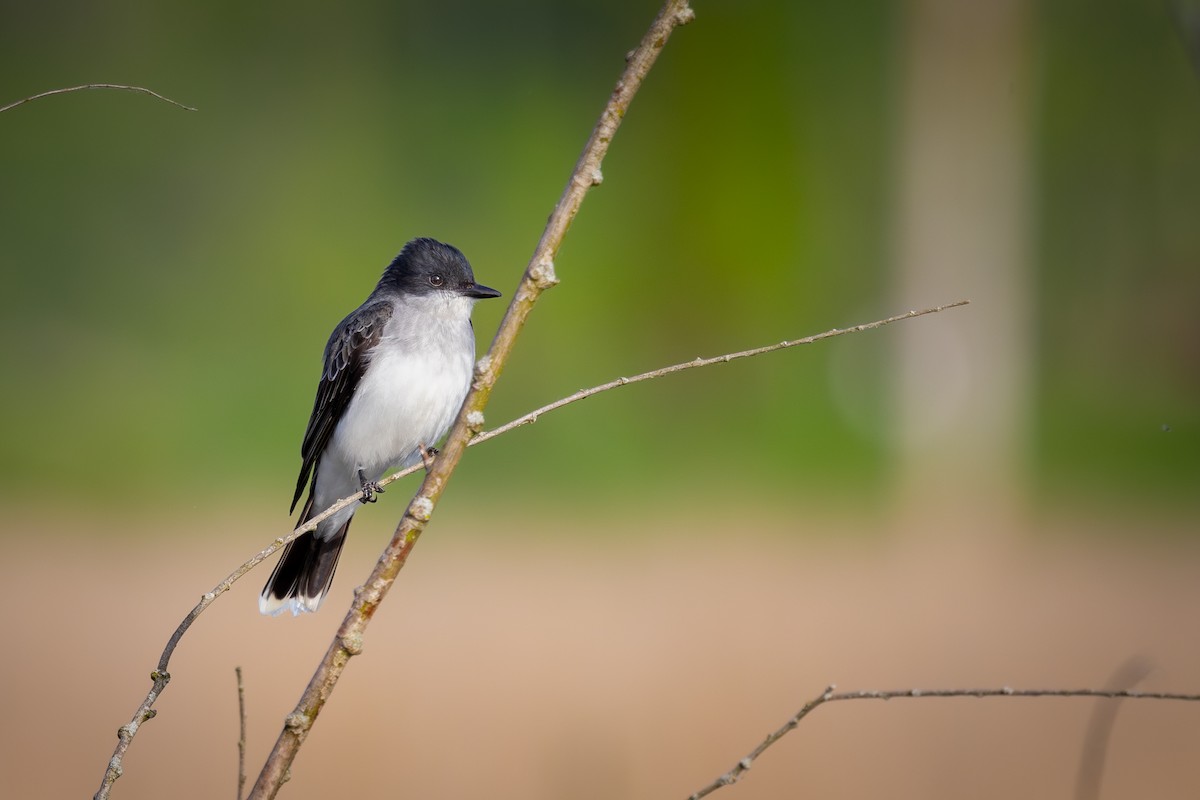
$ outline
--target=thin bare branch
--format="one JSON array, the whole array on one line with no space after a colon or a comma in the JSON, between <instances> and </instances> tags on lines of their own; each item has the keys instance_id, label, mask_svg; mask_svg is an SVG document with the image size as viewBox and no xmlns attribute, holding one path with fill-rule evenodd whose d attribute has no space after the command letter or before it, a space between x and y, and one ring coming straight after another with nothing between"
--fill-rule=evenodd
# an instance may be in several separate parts
<instances>
[{"instance_id":1,"label":"thin bare branch","mask_svg":"<svg viewBox=\"0 0 1200 800\"><path fill-rule=\"evenodd\" d=\"M243 800L245 783L247 779L245 768L246 734L246 716L244 690L241 666L236 666L235 670L237 682L237 690L239 721L239 736L237 744L238 756L237 800Z\"/></svg>"},{"instance_id":2,"label":"thin bare branch","mask_svg":"<svg viewBox=\"0 0 1200 800\"><path fill-rule=\"evenodd\" d=\"M308 530L312 530L321 521L352 502L357 502L352 498L347 498L293 531L290 535L277 538L267 547L241 565L203 596L177 627L168 640L161 654L155 670L151 673L152 687L135 712L130 722L118 728L118 742L93 800L106 800L109 796L113 785L122 774L124 757L141 724L157 715L153 706L172 678L168 669L171 657L182 638L195 620L221 595L230 589L235 582L281 547Z\"/></svg>"},{"instance_id":3,"label":"thin bare branch","mask_svg":"<svg viewBox=\"0 0 1200 800\"><path fill-rule=\"evenodd\" d=\"M152 706L166 686L170 679L169 674L156 670L151 673L152 687L134 715L131 721L118 729L118 744L105 772L100 789L94 797L98 800L108 797L112 786L122 773L124 755L141 724L153 718L157 713Z\"/></svg>"},{"instance_id":4,"label":"thin bare branch","mask_svg":"<svg viewBox=\"0 0 1200 800\"><path fill-rule=\"evenodd\" d=\"M864 331L896 321L963 305L964 301L756 349L686 362L588 389L533 411L495 430L480 434L470 441L461 441L481 426L481 416L472 418L472 412L480 413L517 334L538 295L557 282L552 260L587 190L601 181L600 165L607 148L636 91L673 28L690 20L693 14L685 1L668 2L637 50L628 58L628 65L577 164L534 255L488 355L481 362L473 392L433 471L447 464L451 441L458 441L460 447L487 440L538 419L541 415L610 389L680 371L765 353L846 333ZM95 798L105 800L122 769L123 758L141 723L155 716L154 703L170 681L169 662L182 637L201 613L243 576L282 547L338 511L359 501L358 494L342 499L286 536L281 536L236 569L201 598L171 635L152 674L152 686L130 722L119 730L118 743ZM391 558L396 572L424 524L420 511L427 515L454 466L450 463L431 484L427 475L426 485L414 501L425 500L409 508L382 562ZM387 476L379 482L383 487L422 468L418 465ZM85 88L139 88L100 84L46 93L53 94ZM383 597L386 586L375 596L374 605ZM371 585L379 586L373 573ZM360 620L364 629L367 613Z\"/></svg>"},{"instance_id":5,"label":"thin bare branch","mask_svg":"<svg viewBox=\"0 0 1200 800\"><path fill-rule=\"evenodd\" d=\"M238 567L201 598L179 625L168 641L152 674L152 688L128 725L124 726L100 791L95 796L96 800L105 800L112 784L120 774L122 759L141 722L154 716L152 706L170 679L168 668L170 660L181 638L198 616L235 583L260 563L302 534L315 529L319 523L343 508L360 502L361 492L342 499L291 532L276 539ZM846 334L868 331L896 322L919 317L966 305L969 301L961 300L956 302L905 313L874 321L836 329L794 340L708 358L699 358L660 368L629 377L622 377L578 392L545 405L494 429L480 433L468 442L468 446L473 446L537 421L541 416L587 398L621 387L669 375L685 370L725 363L738 359L761 355ZM390 474L377 482L383 487L423 469L423 465L415 465Z\"/></svg>"},{"instance_id":6,"label":"thin bare branch","mask_svg":"<svg viewBox=\"0 0 1200 800\"><path fill-rule=\"evenodd\" d=\"M14 102L4 106L0 107L0 114L32 101L56 95L91 89L107 89L131 91L146 94L188 111L197 111L197 109L186 105L147 88L137 86L101 83L95 83L72 87L49 90Z\"/></svg>"},{"instance_id":7,"label":"thin bare branch","mask_svg":"<svg viewBox=\"0 0 1200 800\"><path fill-rule=\"evenodd\" d=\"M951 689L835 692L835 685L830 685L820 694L809 701L781 727L767 736L759 745L735 764L733 768L690 796L688 800L698 800L721 788L738 782L762 753L798 726L800 722L819 706L837 701L874 699L878 700L939 698L1042 697L1076 698L1081 697L1200 702L1200 693L1144 692L1125 689L1014 689L1010 687L971 689Z\"/></svg>"},{"instance_id":8,"label":"thin bare branch","mask_svg":"<svg viewBox=\"0 0 1200 800\"><path fill-rule=\"evenodd\" d=\"M362 651L365 628L406 562L466 448L468 441L483 428L483 410L528 316L543 291L558 283L553 261L567 231L589 189L602 181L601 163L640 86L676 27L695 18L686 0L667 0L637 47L628 57L625 69L600 116L539 241L487 354L477 363L473 385L442 450L404 514L390 542L354 602L292 714L288 718L250 796L254 800L273 798L287 775L290 765L351 657Z\"/></svg>"},{"instance_id":9,"label":"thin bare branch","mask_svg":"<svg viewBox=\"0 0 1200 800\"><path fill-rule=\"evenodd\" d=\"M770 345L708 358L699 358L646 372L630 377L622 377L610 382L577 392L526 414L493 430L481 433L471 441L471 445L482 442L518 427L536 422L540 415L593 396L609 390L690 369L709 366L764 354L796 346L810 344L837 336L875 329L891 323L935 313L969 304L969 300L960 300L949 304L908 312L872 322L829 331L795 340L789 340Z\"/></svg>"}]
</instances>

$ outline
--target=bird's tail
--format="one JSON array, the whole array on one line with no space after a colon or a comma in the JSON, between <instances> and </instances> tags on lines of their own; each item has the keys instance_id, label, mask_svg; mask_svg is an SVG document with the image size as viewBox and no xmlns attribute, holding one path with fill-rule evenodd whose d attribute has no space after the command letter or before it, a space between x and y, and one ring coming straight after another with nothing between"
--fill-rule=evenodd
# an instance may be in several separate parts
<instances>
[{"instance_id":1,"label":"bird's tail","mask_svg":"<svg viewBox=\"0 0 1200 800\"><path fill-rule=\"evenodd\" d=\"M351 517L329 538L319 538L312 532L305 533L287 545L260 595L259 606L261 614L274 616L290 610L294 616L304 612L316 612L331 584L350 523ZM312 502L311 494L300 518L302 523L309 518Z\"/></svg>"}]
</instances>

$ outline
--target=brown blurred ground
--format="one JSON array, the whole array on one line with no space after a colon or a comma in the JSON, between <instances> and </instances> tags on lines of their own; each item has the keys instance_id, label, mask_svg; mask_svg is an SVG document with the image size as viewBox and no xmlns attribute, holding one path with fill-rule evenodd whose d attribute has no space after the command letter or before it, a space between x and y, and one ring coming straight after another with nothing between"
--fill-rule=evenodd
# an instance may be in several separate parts
<instances>
[{"instance_id":1,"label":"brown blurred ground","mask_svg":"<svg viewBox=\"0 0 1200 800\"><path fill-rule=\"evenodd\" d=\"M1009 531L988 530L986 520L963 518L940 531L863 533L879 523L807 514L804 519L641 520L632 531L607 518L586 525L616 531L588 537L558 533L579 521L543 520L524 532L466 531L462 520L430 528L299 757L281 797L546 798L683 798L726 769L829 682L845 689L990 686L1099 687L1126 657L1142 653L1158 666L1142 688L1200 691L1198 548L1185 542L1188 521L1063 517ZM5 724L0 729L5 798L91 797L121 725L135 710L166 637L195 600L277 530L229 510L183 528L169 519L137 524L133 536L102 543L93 520L39 518L13 523L27 535L8 538L0 572ZM743 783L715 795L727 798L829 797L1058 798L1071 796L1092 700L949 700L841 703L821 709L758 762ZM253 604L266 570L259 569L202 617L175 656L172 683L132 748L114 798L234 798L237 726L234 666L244 667L250 729L248 766L251 780L386 534L387 515L374 508L356 527L329 603L313 618L262 619ZM1137 700L1120 707L1103 784L1103 797L1195 797L1200 791L1200 705Z\"/></svg>"}]
</instances>

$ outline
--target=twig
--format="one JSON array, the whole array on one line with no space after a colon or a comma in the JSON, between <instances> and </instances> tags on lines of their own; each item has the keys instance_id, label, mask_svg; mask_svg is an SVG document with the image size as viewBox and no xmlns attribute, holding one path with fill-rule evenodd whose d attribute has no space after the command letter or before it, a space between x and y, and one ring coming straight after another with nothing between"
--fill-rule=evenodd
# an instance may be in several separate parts
<instances>
[{"instance_id":1,"label":"twig","mask_svg":"<svg viewBox=\"0 0 1200 800\"><path fill-rule=\"evenodd\" d=\"M738 782L762 753L798 726L801 721L819 706L838 701L871 699L886 700L909 698L1014 697L1075 697L1114 698L1200 702L1200 693L1148 692L1112 689L1015 689L1008 687L978 689L866 691L834 692L835 686L831 684L819 695L809 701L781 727L767 736L762 743L744 757L731 769L697 792L689 796L689 800L698 800L725 786Z\"/></svg>"},{"instance_id":2,"label":"twig","mask_svg":"<svg viewBox=\"0 0 1200 800\"><path fill-rule=\"evenodd\" d=\"M157 713L152 706L166 686L170 679L169 674L155 669L151 674L152 687L134 715L131 721L118 729L118 744L105 772L100 789L94 797L98 800L102 800L108 797L111 787L123 772L123 757L141 724L153 718Z\"/></svg>"},{"instance_id":3,"label":"twig","mask_svg":"<svg viewBox=\"0 0 1200 800\"><path fill-rule=\"evenodd\" d=\"M809 344L845 334L861 332L878 328L899 321L935 313L969 304L969 300L960 300L949 304L908 312L872 322L829 331L795 340L789 340L770 345L708 358L699 358L646 372L630 377L624 377L587 389L582 390L526 414L493 430L481 433L471 441L471 445L482 442L518 427L536 422L540 415L618 387L656 378L690 369L709 366L764 354L796 346Z\"/></svg>"},{"instance_id":4,"label":"twig","mask_svg":"<svg viewBox=\"0 0 1200 800\"><path fill-rule=\"evenodd\" d=\"M26 103L36 100L55 95L91 89L108 89L132 91L149 95L188 111L197 111L197 109L186 105L147 88L137 86L101 83L54 89L31 96L0 107L0 113L8 111Z\"/></svg>"},{"instance_id":5,"label":"twig","mask_svg":"<svg viewBox=\"0 0 1200 800\"><path fill-rule=\"evenodd\" d=\"M109 796L113 785L122 774L124 757L141 724L155 716L154 704L171 679L168 669L170 660L178 644L193 622L221 595L230 589L235 582L277 550L306 531L314 529L318 523L350 503L349 498L336 504L304 525L298 527L289 535L277 538L270 545L242 564L210 591L206 593L181 622L166 643L155 670L151 672L152 687L135 712L130 722L118 729L118 743L109 762L100 787L94 796L94 800L106 800Z\"/></svg>"},{"instance_id":6,"label":"twig","mask_svg":"<svg viewBox=\"0 0 1200 800\"><path fill-rule=\"evenodd\" d=\"M319 523L343 508L360 502L361 494L356 493L340 500L288 534L277 538L238 567L201 598L179 625L166 644L152 677L152 689L138 709L129 725L122 728L118 744L100 791L95 796L96 800L104 800L112 784L120 775L121 761L140 723L154 716L152 706L170 679L168 671L169 662L179 642L192 623L222 594L260 563L302 534L315 529ZM628 377L619 378L578 392L545 405L494 429L480 433L468 442L468 446L473 446L537 421L541 416L579 401L613 389L695 368L709 366L811 343L842 335L876 329L888 324L940 312L968 304L967 299L956 302L905 313L878 320L753 349L706 358L699 358ZM423 469L423 465L415 465L390 474L377 482L383 487Z\"/></svg>"},{"instance_id":7,"label":"twig","mask_svg":"<svg viewBox=\"0 0 1200 800\"><path fill-rule=\"evenodd\" d=\"M468 440L483 428L483 409L528 316L542 292L558 282L554 269L554 257L588 190L602 180L601 165L608 148L635 95L675 28L695 18L686 0L667 0L628 62L589 139L550 218L487 354L477 363L473 385L442 450L402 518L390 542L364 586L357 593L351 607L295 709L287 721L250 795L252 800L274 797L314 722L351 657L362 651L364 630L405 563L466 448Z\"/></svg>"},{"instance_id":8,"label":"twig","mask_svg":"<svg viewBox=\"0 0 1200 800\"><path fill-rule=\"evenodd\" d=\"M170 680L169 663L180 640L200 614L242 577L281 548L342 509L359 502L360 495L356 493L340 500L287 535L279 537L238 567L204 595L180 623L169 639L152 674L152 687L134 714L131 722L118 730L118 743L94 800L108 799L113 784L121 775L123 759L141 723L155 716L153 705ZM532 411L496 429L480 433L466 444L472 445L486 441L514 429L537 421L542 415L608 390L689 369L716 364L818 341L839 335L870 330L893 322L938 312L966 304L965 300L900 315L755 349L704 359L699 358L586 389ZM531 291L526 285L532 277L533 289L539 291L553 284L553 269L543 246L539 245L522 286L522 291ZM595 162L593 182L598 179L598 160L581 158L559 206L568 208L567 213L574 214L566 198L588 188L577 177ZM423 468L417 465L396 472L380 480L378 485L386 486ZM631 97L623 80L617 91L626 91L625 105ZM609 108L601 122L614 119ZM681 19L687 16L686 4L675 3L683 8ZM494 368L490 378L493 382L499 370ZM547 282L538 289L537 280ZM559 223L559 230L565 233L565 226ZM614 92L614 101L622 100ZM494 365L488 356L484 362Z\"/></svg>"},{"instance_id":9,"label":"twig","mask_svg":"<svg viewBox=\"0 0 1200 800\"><path fill-rule=\"evenodd\" d=\"M237 689L239 720L239 736L237 744L238 752L238 767L237 800L242 800L244 796L244 788L247 778L245 770L246 732L246 717L243 682L241 666L236 666L235 670L237 682Z\"/></svg>"}]
</instances>

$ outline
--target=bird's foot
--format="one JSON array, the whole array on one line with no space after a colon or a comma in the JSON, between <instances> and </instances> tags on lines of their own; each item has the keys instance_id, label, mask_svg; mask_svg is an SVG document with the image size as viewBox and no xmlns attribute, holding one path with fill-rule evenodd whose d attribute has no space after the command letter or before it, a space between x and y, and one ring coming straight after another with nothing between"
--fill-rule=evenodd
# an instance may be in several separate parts
<instances>
[{"instance_id":1,"label":"bird's foot","mask_svg":"<svg viewBox=\"0 0 1200 800\"><path fill-rule=\"evenodd\" d=\"M365 476L362 470L358 470L358 474L362 495L359 501L364 504L377 502L377 495L382 493L386 490L376 481L368 481Z\"/></svg>"},{"instance_id":2,"label":"bird's foot","mask_svg":"<svg viewBox=\"0 0 1200 800\"><path fill-rule=\"evenodd\" d=\"M361 489L362 495L359 501L364 504L377 502L378 498L377 495L386 491L377 482L371 481L364 484Z\"/></svg>"},{"instance_id":3,"label":"bird's foot","mask_svg":"<svg viewBox=\"0 0 1200 800\"><path fill-rule=\"evenodd\" d=\"M434 457L439 453L438 449L434 447L426 447L422 445L419 449L424 467L428 471L432 466Z\"/></svg>"}]
</instances>

